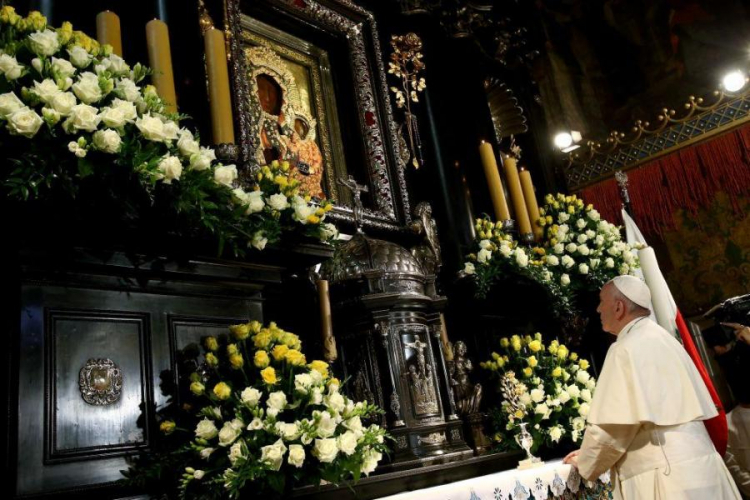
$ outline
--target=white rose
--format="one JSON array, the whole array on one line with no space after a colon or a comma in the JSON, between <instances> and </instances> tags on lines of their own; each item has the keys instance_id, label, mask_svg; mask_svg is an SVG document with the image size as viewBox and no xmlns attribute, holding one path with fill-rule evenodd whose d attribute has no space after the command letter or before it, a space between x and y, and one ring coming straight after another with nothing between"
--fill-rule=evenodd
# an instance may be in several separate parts
<instances>
[{"instance_id":1,"label":"white rose","mask_svg":"<svg viewBox=\"0 0 750 500\"><path fill-rule=\"evenodd\" d=\"M584 244L582 244L578 246L578 252L582 255L586 256L590 254L590 249Z\"/></svg>"},{"instance_id":2,"label":"white rose","mask_svg":"<svg viewBox=\"0 0 750 500\"><path fill-rule=\"evenodd\" d=\"M42 118L33 110L29 108L21 108L7 116L8 123L7 127L12 135L20 135L31 139L38 131L41 126L44 122Z\"/></svg>"},{"instance_id":3,"label":"white rose","mask_svg":"<svg viewBox=\"0 0 750 500\"><path fill-rule=\"evenodd\" d=\"M560 279L561 284L562 286L566 286L570 284L570 278L568 274L563 274Z\"/></svg>"},{"instance_id":4,"label":"white rose","mask_svg":"<svg viewBox=\"0 0 750 500\"><path fill-rule=\"evenodd\" d=\"M255 417L250 423L247 427L247 430L260 430L264 428L264 425L261 419L257 417Z\"/></svg>"},{"instance_id":5,"label":"white rose","mask_svg":"<svg viewBox=\"0 0 750 500\"><path fill-rule=\"evenodd\" d=\"M112 154L118 152L122 141L119 134L115 131L111 129L97 131L93 135L93 143L95 148L104 152Z\"/></svg>"},{"instance_id":6,"label":"white rose","mask_svg":"<svg viewBox=\"0 0 750 500\"><path fill-rule=\"evenodd\" d=\"M591 402L592 396L592 395L589 389L583 389L581 392L581 399L582 399L587 402Z\"/></svg>"},{"instance_id":7,"label":"white rose","mask_svg":"<svg viewBox=\"0 0 750 500\"><path fill-rule=\"evenodd\" d=\"M337 425L336 421L334 420L328 412L320 412L320 419L318 423L318 435L323 438L331 437L335 432Z\"/></svg>"},{"instance_id":8,"label":"white rose","mask_svg":"<svg viewBox=\"0 0 750 500\"><path fill-rule=\"evenodd\" d=\"M232 466L235 466L238 460L246 457L243 452L243 445L242 441L238 441L231 446L228 457Z\"/></svg>"},{"instance_id":9,"label":"white rose","mask_svg":"<svg viewBox=\"0 0 750 500\"><path fill-rule=\"evenodd\" d=\"M565 246L561 243L557 243L553 248L553 251L557 254L562 254L564 251Z\"/></svg>"},{"instance_id":10,"label":"white rose","mask_svg":"<svg viewBox=\"0 0 750 500\"><path fill-rule=\"evenodd\" d=\"M477 261L480 263L485 263L491 259L492 253L492 252L486 249L481 249L477 254Z\"/></svg>"},{"instance_id":11,"label":"white rose","mask_svg":"<svg viewBox=\"0 0 750 500\"><path fill-rule=\"evenodd\" d=\"M597 221L600 219L600 215L598 211L594 209L593 209L588 212L588 216L591 220L596 221Z\"/></svg>"},{"instance_id":12,"label":"white rose","mask_svg":"<svg viewBox=\"0 0 750 500\"><path fill-rule=\"evenodd\" d=\"M181 176L183 168L181 163L178 157L167 155L160 161L157 167L160 177L165 184L170 184L174 180L179 180Z\"/></svg>"},{"instance_id":13,"label":"white rose","mask_svg":"<svg viewBox=\"0 0 750 500\"><path fill-rule=\"evenodd\" d=\"M597 235L594 240L596 245L599 246L603 245L604 241L604 237L601 235Z\"/></svg>"},{"instance_id":14,"label":"white rose","mask_svg":"<svg viewBox=\"0 0 750 500\"><path fill-rule=\"evenodd\" d=\"M342 395L338 393L333 393L325 398L325 402L326 406L335 412L339 413L343 411L345 406L345 401Z\"/></svg>"},{"instance_id":15,"label":"white rose","mask_svg":"<svg viewBox=\"0 0 750 500\"><path fill-rule=\"evenodd\" d=\"M44 103L49 103L55 96L61 92L55 81L48 78L40 82L34 81L34 86L32 90Z\"/></svg>"},{"instance_id":16,"label":"white rose","mask_svg":"<svg viewBox=\"0 0 750 500\"><path fill-rule=\"evenodd\" d=\"M573 398L578 398L580 395L580 389L574 384L570 384L572 385L567 386L566 391L572 399Z\"/></svg>"},{"instance_id":17,"label":"white rose","mask_svg":"<svg viewBox=\"0 0 750 500\"><path fill-rule=\"evenodd\" d=\"M567 391L561 391L558 397L559 400L561 404L565 404L566 403L570 400L570 396Z\"/></svg>"},{"instance_id":18,"label":"white rose","mask_svg":"<svg viewBox=\"0 0 750 500\"><path fill-rule=\"evenodd\" d=\"M578 409L579 414L584 418L589 414L590 410L590 405L587 403L581 403L581 404Z\"/></svg>"},{"instance_id":19,"label":"white rose","mask_svg":"<svg viewBox=\"0 0 750 500\"><path fill-rule=\"evenodd\" d=\"M219 440L219 445L225 447L231 445L239 436L244 428L244 424L238 419L234 419L234 420L230 422L226 422L221 429L218 434Z\"/></svg>"},{"instance_id":20,"label":"white rose","mask_svg":"<svg viewBox=\"0 0 750 500\"><path fill-rule=\"evenodd\" d=\"M74 106L78 103L74 94L70 92L61 92L56 94L49 103L49 105L63 116L68 116L71 112Z\"/></svg>"},{"instance_id":21,"label":"white rose","mask_svg":"<svg viewBox=\"0 0 750 500\"><path fill-rule=\"evenodd\" d=\"M569 226L566 224L561 224L558 229L560 233L562 233L564 236L569 230Z\"/></svg>"},{"instance_id":22,"label":"white rose","mask_svg":"<svg viewBox=\"0 0 750 500\"><path fill-rule=\"evenodd\" d=\"M148 113L136 120L136 126L141 132L146 139L157 142L164 142L165 138L164 133L164 125L161 119Z\"/></svg>"},{"instance_id":23,"label":"white rose","mask_svg":"<svg viewBox=\"0 0 750 500\"><path fill-rule=\"evenodd\" d=\"M208 169L211 165L212 161L216 160L216 158L214 150L209 148L201 147L200 149L200 153L192 155L190 158L190 168L199 171Z\"/></svg>"},{"instance_id":24,"label":"white rose","mask_svg":"<svg viewBox=\"0 0 750 500\"><path fill-rule=\"evenodd\" d=\"M141 96L140 90L134 81L128 78L121 78L116 82L115 89L115 93L122 98L130 102L134 103L140 100Z\"/></svg>"},{"instance_id":25,"label":"white rose","mask_svg":"<svg viewBox=\"0 0 750 500\"><path fill-rule=\"evenodd\" d=\"M589 266L587 264L583 263L578 266L579 273L584 274L588 274L589 270Z\"/></svg>"},{"instance_id":26,"label":"white rose","mask_svg":"<svg viewBox=\"0 0 750 500\"><path fill-rule=\"evenodd\" d=\"M86 50L79 46L75 46L67 50L71 61L73 65L81 69L82 69L89 65L92 60L92 57Z\"/></svg>"},{"instance_id":27,"label":"white rose","mask_svg":"<svg viewBox=\"0 0 750 500\"><path fill-rule=\"evenodd\" d=\"M200 455L204 460L208 460L209 459L211 454L215 451L215 448L207 447L209 448L205 448L200 451Z\"/></svg>"},{"instance_id":28,"label":"white rose","mask_svg":"<svg viewBox=\"0 0 750 500\"><path fill-rule=\"evenodd\" d=\"M532 400L536 403L543 401L545 397L545 393L543 389L534 389L530 392L530 396Z\"/></svg>"},{"instance_id":29,"label":"white rose","mask_svg":"<svg viewBox=\"0 0 750 500\"><path fill-rule=\"evenodd\" d=\"M60 113L53 109L46 107L42 108L42 115L45 121L49 124L53 126L59 122L61 118Z\"/></svg>"},{"instance_id":30,"label":"white rose","mask_svg":"<svg viewBox=\"0 0 750 500\"><path fill-rule=\"evenodd\" d=\"M479 245L481 249L491 249L492 245L492 244L489 240L485 239L480 241Z\"/></svg>"},{"instance_id":31,"label":"white rose","mask_svg":"<svg viewBox=\"0 0 750 500\"><path fill-rule=\"evenodd\" d=\"M590 259L589 263L592 270L593 269L597 269L599 266L601 262L601 260L599 259Z\"/></svg>"},{"instance_id":32,"label":"white rose","mask_svg":"<svg viewBox=\"0 0 750 500\"><path fill-rule=\"evenodd\" d=\"M352 431L358 438L362 436L364 432L361 420L359 416L355 416L350 418L343 423L344 427Z\"/></svg>"},{"instance_id":33,"label":"white rose","mask_svg":"<svg viewBox=\"0 0 750 500\"><path fill-rule=\"evenodd\" d=\"M112 72L119 75L120 74L128 72L130 69L129 65L121 57L116 54L110 54L108 61L108 69Z\"/></svg>"},{"instance_id":34,"label":"white rose","mask_svg":"<svg viewBox=\"0 0 750 500\"><path fill-rule=\"evenodd\" d=\"M85 72L80 75L78 80L72 87L75 94L83 103L90 104L99 101L103 96L102 91L99 85L99 80L96 74L89 72Z\"/></svg>"},{"instance_id":35,"label":"white rose","mask_svg":"<svg viewBox=\"0 0 750 500\"><path fill-rule=\"evenodd\" d=\"M269 394L267 403L267 407L278 410L282 410L286 407L287 403L287 398L284 392L278 391Z\"/></svg>"},{"instance_id":36,"label":"white rose","mask_svg":"<svg viewBox=\"0 0 750 500\"><path fill-rule=\"evenodd\" d=\"M186 134L182 134L177 142L177 146L181 154L185 157L189 159L193 154L200 154L200 147L199 143L192 138Z\"/></svg>"},{"instance_id":37,"label":"white rose","mask_svg":"<svg viewBox=\"0 0 750 500\"><path fill-rule=\"evenodd\" d=\"M250 243L252 246L258 250L263 250L267 244L268 240L264 235L264 231L257 231L253 237Z\"/></svg>"},{"instance_id":38,"label":"white rose","mask_svg":"<svg viewBox=\"0 0 750 500\"><path fill-rule=\"evenodd\" d=\"M596 380L593 378L591 378L586 384L587 389L592 390L596 387Z\"/></svg>"},{"instance_id":39,"label":"white rose","mask_svg":"<svg viewBox=\"0 0 750 500\"><path fill-rule=\"evenodd\" d=\"M475 268L474 264L470 262L466 262L465 264L464 271L465 274L470 275L475 274Z\"/></svg>"},{"instance_id":40,"label":"white rose","mask_svg":"<svg viewBox=\"0 0 750 500\"><path fill-rule=\"evenodd\" d=\"M196 437L202 439L208 440L212 439L218 435L218 431L215 425L214 421L205 418L199 422L196 428L195 433Z\"/></svg>"},{"instance_id":41,"label":"white rose","mask_svg":"<svg viewBox=\"0 0 750 500\"><path fill-rule=\"evenodd\" d=\"M349 456L355 452L357 445L357 437L353 431L347 431L341 435L337 439L337 444L341 452Z\"/></svg>"},{"instance_id":42,"label":"white rose","mask_svg":"<svg viewBox=\"0 0 750 500\"><path fill-rule=\"evenodd\" d=\"M263 210L265 203L262 197L263 193L262 191L253 191L248 194L247 200L248 204L247 214L257 213Z\"/></svg>"},{"instance_id":43,"label":"white rose","mask_svg":"<svg viewBox=\"0 0 750 500\"><path fill-rule=\"evenodd\" d=\"M361 472L367 476L376 469L378 463L382 458L382 454L374 450L371 449L365 454Z\"/></svg>"},{"instance_id":44,"label":"white rose","mask_svg":"<svg viewBox=\"0 0 750 500\"><path fill-rule=\"evenodd\" d=\"M214 171L214 180L218 183L224 185L228 187L232 187L232 183L236 180L238 176L237 169L235 165L228 165L226 166L217 166Z\"/></svg>"},{"instance_id":45,"label":"white rose","mask_svg":"<svg viewBox=\"0 0 750 500\"><path fill-rule=\"evenodd\" d=\"M276 432L286 441L293 441L299 437L300 431L299 427L297 423L291 423L277 422L275 425Z\"/></svg>"},{"instance_id":46,"label":"white rose","mask_svg":"<svg viewBox=\"0 0 750 500\"><path fill-rule=\"evenodd\" d=\"M293 216L295 220L296 220L303 224L308 224L308 217L315 214L316 207L309 205L303 199L301 203L294 203L293 206L295 212Z\"/></svg>"},{"instance_id":47,"label":"white rose","mask_svg":"<svg viewBox=\"0 0 750 500\"><path fill-rule=\"evenodd\" d=\"M330 438L324 439L317 439L316 438L312 454L317 457L320 462L325 463L330 463L334 461L339 451L336 439Z\"/></svg>"},{"instance_id":48,"label":"white rose","mask_svg":"<svg viewBox=\"0 0 750 500\"><path fill-rule=\"evenodd\" d=\"M241 401L244 403L250 408L254 408L260 400L261 396L261 392L255 388L251 387L247 387L240 393Z\"/></svg>"},{"instance_id":49,"label":"white rose","mask_svg":"<svg viewBox=\"0 0 750 500\"><path fill-rule=\"evenodd\" d=\"M534 409L534 412L537 414L543 415L542 419L548 419L551 412L546 404L542 403L543 404L537 404Z\"/></svg>"},{"instance_id":50,"label":"white rose","mask_svg":"<svg viewBox=\"0 0 750 500\"><path fill-rule=\"evenodd\" d=\"M559 260L557 256L553 255L549 255L546 257L546 261L547 265L552 266L557 266L559 264Z\"/></svg>"},{"instance_id":51,"label":"white rose","mask_svg":"<svg viewBox=\"0 0 750 500\"><path fill-rule=\"evenodd\" d=\"M570 269L575 263L574 259L572 258L568 255L564 255L561 259L561 262L564 267Z\"/></svg>"},{"instance_id":52,"label":"white rose","mask_svg":"<svg viewBox=\"0 0 750 500\"><path fill-rule=\"evenodd\" d=\"M557 442L561 439L562 435L562 430L559 426L555 426L549 430L549 434L552 441L556 443Z\"/></svg>"},{"instance_id":53,"label":"white rose","mask_svg":"<svg viewBox=\"0 0 750 500\"><path fill-rule=\"evenodd\" d=\"M137 112L134 105L132 103L118 99L115 99L110 107L104 108L100 114L101 118L105 125L112 128L118 128L122 127L127 123L131 123L137 118Z\"/></svg>"},{"instance_id":54,"label":"white rose","mask_svg":"<svg viewBox=\"0 0 750 500\"><path fill-rule=\"evenodd\" d=\"M14 92L9 92L0 95L0 116L5 117L25 107L24 103L18 98Z\"/></svg>"},{"instance_id":55,"label":"white rose","mask_svg":"<svg viewBox=\"0 0 750 500\"><path fill-rule=\"evenodd\" d=\"M298 468L302 467L305 459L305 455L304 446L297 444L293 444L289 446L288 463Z\"/></svg>"},{"instance_id":56,"label":"white rose","mask_svg":"<svg viewBox=\"0 0 750 500\"><path fill-rule=\"evenodd\" d=\"M571 424L573 429L577 431L583 431L585 428L586 424L585 419L584 419L580 417L576 417L572 419L571 420Z\"/></svg>"},{"instance_id":57,"label":"white rose","mask_svg":"<svg viewBox=\"0 0 750 500\"><path fill-rule=\"evenodd\" d=\"M627 250L625 251L624 251L622 255L623 259L626 263L631 264L635 261L635 257L631 251Z\"/></svg>"},{"instance_id":58,"label":"white rose","mask_svg":"<svg viewBox=\"0 0 750 500\"><path fill-rule=\"evenodd\" d=\"M289 207L290 205L286 196L281 193L276 193L278 194L271 195L268 200L268 203L274 210L281 211Z\"/></svg>"},{"instance_id":59,"label":"white rose","mask_svg":"<svg viewBox=\"0 0 750 500\"><path fill-rule=\"evenodd\" d=\"M595 237L596 235L595 231L588 229L585 233L588 239L591 239Z\"/></svg>"},{"instance_id":60,"label":"white rose","mask_svg":"<svg viewBox=\"0 0 750 500\"><path fill-rule=\"evenodd\" d=\"M284 455L287 449L280 438L277 442L272 445L265 446L261 448L262 455L260 460L267 465L270 469L278 471L282 464Z\"/></svg>"},{"instance_id":61,"label":"white rose","mask_svg":"<svg viewBox=\"0 0 750 500\"><path fill-rule=\"evenodd\" d=\"M519 247L515 251L515 259L517 264L521 267L527 267L528 263L528 257L523 249Z\"/></svg>"},{"instance_id":62,"label":"white rose","mask_svg":"<svg viewBox=\"0 0 750 500\"><path fill-rule=\"evenodd\" d=\"M24 66L18 63L15 57L11 56L7 54L0 54L0 73L4 74L5 78L10 81L19 78L23 72Z\"/></svg>"},{"instance_id":63,"label":"white rose","mask_svg":"<svg viewBox=\"0 0 750 500\"><path fill-rule=\"evenodd\" d=\"M75 74L76 70L72 63L65 59L60 58L52 57L52 70L57 73L60 77L65 78L71 77Z\"/></svg>"},{"instance_id":64,"label":"white rose","mask_svg":"<svg viewBox=\"0 0 750 500\"><path fill-rule=\"evenodd\" d=\"M577 246L576 244L571 242L566 246L566 250L570 253L572 253L576 252L578 247Z\"/></svg>"},{"instance_id":65,"label":"white rose","mask_svg":"<svg viewBox=\"0 0 750 500\"><path fill-rule=\"evenodd\" d=\"M295 375L295 390L303 394L308 394L309 389L312 385L312 377L308 373L299 374Z\"/></svg>"},{"instance_id":66,"label":"white rose","mask_svg":"<svg viewBox=\"0 0 750 500\"><path fill-rule=\"evenodd\" d=\"M570 215L564 212L563 212L558 215L558 219L560 223L562 223L566 222L570 219Z\"/></svg>"},{"instance_id":67,"label":"white rose","mask_svg":"<svg viewBox=\"0 0 750 500\"><path fill-rule=\"evenodd\" d=\"M583 229L586 225L586 221L583 219L578 219L576 222L576 227L579 229Z\"/></svg>"},{"instance_id":68,"label":"white rose","mask_svg":"<svg viewBox=\"0 0 750 500\"><path fill-rule=\"evenodd\" d=\"M179 127L176 122L169 120L165 121L164 120L162 132L165 140L169 141L177 139L179 132Z\"/></svg>"},{"instance_id":69,"label":"white rose","mask_svg":"<svg viewBox=\"0 0 750 500\"><path fill-rule=\"evenodd\" d=\"M339 233L335 225L331 223L326 223L321 226L321 235L324 240L329 240L337 238Z\"/></svg>"},{"instance_id":70,"label":"white rose","mask_svg":"<svg viewBox=\"0 0 750 500\"><path fill-rule=\"evenodd\" d=\"M605 267L608 268L613 268L615 264L613 259L609 257L605 259Z\"/></svg>"},{"instance_id":71,"label":"white rose","mask_svg":"<svg viewBox=\"0 0 750 500\"><path fill-rule=\"evenodd\" d=\"M48 30L34 32L28 35L29 47L35 54L43 56L50 56L54 54L59 50L60 46L58 35L55 31Z\"/></svg>"},{"instance_id":72,"label":"white rose","mask_svg":"<svg viewBox=\"0 0 750 500\"><path fill-rule=\"evenodd\" d=\"M529 407L531 406L532 400L531 395L527 392L525 392L519 396L519 400L524 406Z\"/></svg>"},{"instance_id":73,"label":"white rose","mask_svg":"<svg viewBox=\"0 0 750 500\"><path fill-rule=\"evenodd\" d=\"M71 108L69 115L63 126L68 133L73 133L81 130L91 132L95 131L101 119L96 108L85 104L77 104Z\"/></svg>"},{"instance_id":74,"label":"white rose","mask_svg":"<svg viewBox=\"0 0 750 500\"><path fill-rule=\"evenodd\" d=\"M499 252L505 257L509 257L513 252L510 246L504 245L500 247ZM480 250L480 254L483 251L485 250Z\"/></svg>"},{"instance_id":75,"label":"white rose","mask_svg":"<svg viewBox=\"0 0 750 500\"><path fill-rule=\"evenodd\" d=\"M586 384L591 377L589 373L584 370L580 370L576 375L576 381L582 384Z\"/></svg>"},{"instance_id":76,"label":"white rose","mask_svg":"<svg viewBox=\"0 0 750 500\"><path fill-rule=\"evenodd\" d=\"M31 62L32 67L39 73L41 74L44 66L42 60L38 58L33 58Z\"/></svg>"},{"instance_id":77,"label":"white rose","mask_svg":"<svg viewBox=\"0 0 750 500\"><path fill-rule=\"evenodd\" d=\"M314 404L321 404L323 399L322 392L320 388L316 387L314 387L311 394L311 403ZM314 371L310 373L314 380L315 378L315 374L317 374L320 372Z\"/></svg>"},{"instance_id":78,"label":"white rose","mask_svg":"<svg viewBox=\"0 0 750 500\"><path fill-rule=\"evenodd\" d=\"M193 474L193 476L196 480L200 480L204 477L205 473L203 470L195 470Z\"/></svg>"}]
</instances>

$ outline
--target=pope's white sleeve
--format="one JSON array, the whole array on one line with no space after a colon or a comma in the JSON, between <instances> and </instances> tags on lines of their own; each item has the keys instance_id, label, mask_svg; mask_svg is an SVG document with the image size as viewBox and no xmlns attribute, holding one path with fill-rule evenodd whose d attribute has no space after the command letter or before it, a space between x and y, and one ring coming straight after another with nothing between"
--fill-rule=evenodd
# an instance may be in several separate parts
<instances>
[{"instance_id":1,"label":"pope's white sleeve","mask_svg":"<svg viewBox=\"0 0 750 500\"><path fill-rule=\"evenodd\" d=\"M598 425L590 424L585 433L583 441L578 458L578 470L582 477L593 482L602 474L614 466L628 448L640 428L640 424L626 425L614 424Z\"/></svg>"},{"instance_id":2,"label":"pope's white sleeve","mask_svg":"<svg viewBox=\"0 0 750 500\"><path fill-rule=\"evenodd\" d=\"M746 496L750 498L750 471L744 469L734 456L730 447L728 447L724 457L724 461L734 480L738 489Z\"/></svg>"}]
</instances>

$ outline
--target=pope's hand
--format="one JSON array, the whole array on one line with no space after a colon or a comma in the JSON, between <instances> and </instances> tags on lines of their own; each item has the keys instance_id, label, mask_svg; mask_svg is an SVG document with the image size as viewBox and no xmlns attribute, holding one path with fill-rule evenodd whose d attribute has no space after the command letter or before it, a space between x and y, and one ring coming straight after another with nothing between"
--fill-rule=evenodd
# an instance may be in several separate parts
<instances>
[{"instance_id":1,"label":"pope's hand","mask_svg":"<svg viewBox=\"0 0 750 500\"><path fill-rule=\"evenodd\" d=\"M720 324L733 328L738 341L741 341L750 344L750 327L737 323L723 322Z\"/></svg>"},{"instance_id":2,"label":"pope's hand","mask_svg":"<svg viewBox=\"0 0 750 500\"><path fill-rule=\"evenodd\" d=\"M563 460L564 465L565 464L569 464L577 468L578 462L578 456L580 452L580 450L575 450L567 455Z\"/></svg>"}]
</instances>

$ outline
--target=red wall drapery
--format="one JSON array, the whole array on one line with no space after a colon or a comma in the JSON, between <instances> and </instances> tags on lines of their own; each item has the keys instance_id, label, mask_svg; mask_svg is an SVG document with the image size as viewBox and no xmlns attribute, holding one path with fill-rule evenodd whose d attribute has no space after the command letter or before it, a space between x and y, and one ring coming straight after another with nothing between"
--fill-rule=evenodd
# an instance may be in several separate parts
<instances>
[{"instance_id":1,"label":"red wall drapery","mask_svg":"<svg viewBox=\"0 0 750 500\"><path fill-rule=\"evenodd\" d=\"M674 228L673 216L676 210L684 209L694 214L701 208L710 204L717 192L722 191L729 195L735 212L739 215L743 215L739 198L750 193L750 126L744 126L705 142L684 148L628 172L631 206L634 217L643 232L660 235L665 231ZM607 221L622 223L620 212L621 200L618 187L614 179L609 179L583 189L580 196L588 203L592 203Z\"/></svg>"}]
</instances>

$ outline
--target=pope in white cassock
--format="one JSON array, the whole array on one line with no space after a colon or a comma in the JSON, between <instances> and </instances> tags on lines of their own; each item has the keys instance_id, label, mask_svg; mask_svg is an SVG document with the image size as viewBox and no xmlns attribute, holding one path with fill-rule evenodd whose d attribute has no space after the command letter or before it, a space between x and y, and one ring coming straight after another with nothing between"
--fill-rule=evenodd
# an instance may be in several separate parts
<instances>
[{"instance_id":1,"label":"pope in white cassock","mask_svg":"<svg viewBox=\"0 0 750 500\"><path fill-rule=\"evenodd\" d=\"M718 415L709 393L696 368L683 347L675 338L648 317L651 298L647 285L634 276L620 276L607 283L600 292L599 312L604 330L617 336L616 342L610 347L601 371L588 418L588 426L580 449L569 454L564 461L577 467L582 477L592 481L611 468L614 498L625 500L711 500L742 499L721 457L716 451L702 421Z\"/></svg>"}]
</instances>

